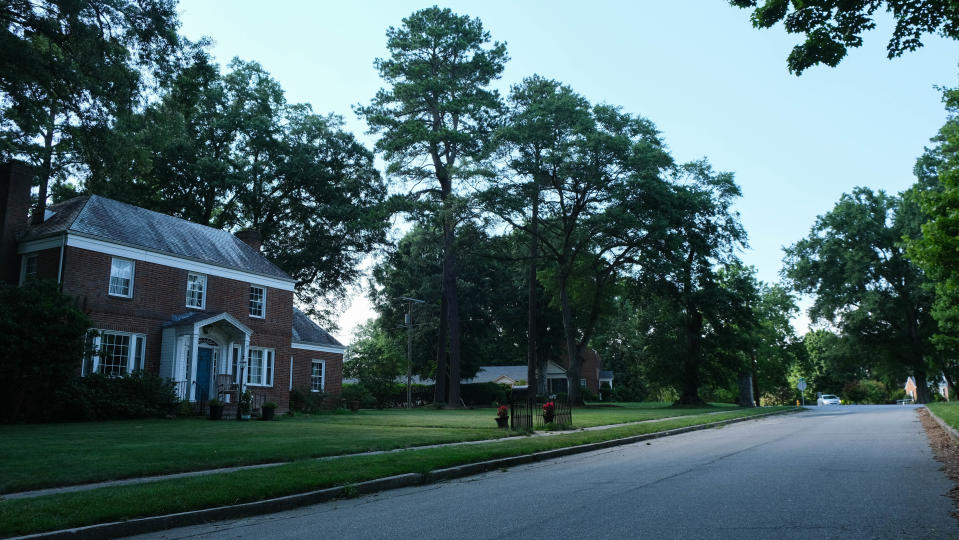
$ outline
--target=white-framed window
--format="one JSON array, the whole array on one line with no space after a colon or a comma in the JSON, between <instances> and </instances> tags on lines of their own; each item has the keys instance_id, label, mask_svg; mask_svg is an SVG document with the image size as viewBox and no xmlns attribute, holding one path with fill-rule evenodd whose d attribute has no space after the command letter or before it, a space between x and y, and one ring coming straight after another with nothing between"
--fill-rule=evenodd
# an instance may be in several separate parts
<instances>
[{"instance_id":1,"label":"white-framed window","mask_svg":"<svg viewBox=\"0 0 959 540\"><path fill-rule=\"evenodd\" d=\"M249 308L249 316L257 318L265 318L266 308L266 287L254 285L250 285Z\"/></svg>"},{"instance_id":2,"label":"white-framed window","mask_svg":"<svg viewBox=\"0 0 959 540\"><path fill-rule=\"evenodd\" d=\"M190 272L188 275L186 293L186 307L204 309L205 307L207 276L203 274Z\"/></svg>"},{"instance_id":3,"label":"white-framed window","mask_svg":"<svg viewBox=\"0 0 959 540\"><path fill-rule=\"evenodd\" d=\"M111 331L101 331L93 337L93 353L89 358L85 359L82 371L83 375L95 373L111 376L119 376L130 373L136 370L143 370L144 366L146 335L142 334Z\"/></svg>"},{"instance_id":4,"label":"white-framed window","mask_svg":"<svg viewBox=\"0 0 959 540\"><path fill-rule=\"evenodd\" d=\"M249 354L249 365L247 371L247 384L254 386L273 386L275 351L276 350L258 347L250 347Z\"/></svg>"},{"instance_id":5,"label":"white-framed window","mask_svg":"<svg viewBox=\"0 0 959 540\"><path fill-rule=\"evenodd\" d=\"M109 288L109 295L131 298L133 294L133 289L135 269L135 264L133 260L119 258L113 257L111 264L111 270Z\"/></svg>"},{"instance_id":6,"label":"white-framed window","mask_svg":"<svg viewBox=\"0 0 959 540\"><path fill-rule=\"evenodd\" d=\"M37 277L38 259L38 255L35 253L31 254L23 255L22 262L20 282L21 285L29 279Z\"/></svg>"},{"instance_id":7,"label":"white-framed window","mask_svg":"<svg viewBox=\"0 0 959 540\"><path fill-rule=\"evenodd\" d=\"M580 387L582 388L586 388L587 384L587 382L585 378L581 378L580 381Z\"/></svg>"},{"instance_id":8,"label":"white-framed window","mask_svg":"<svg viewBox=\"0 0 959 540\"><path fill-rule=\"evenodd\" d=\"M311 390L314 392L322 392L325 388L325 360L314 359L312 360L311 383Z\"/></svg>"}]
</instances>

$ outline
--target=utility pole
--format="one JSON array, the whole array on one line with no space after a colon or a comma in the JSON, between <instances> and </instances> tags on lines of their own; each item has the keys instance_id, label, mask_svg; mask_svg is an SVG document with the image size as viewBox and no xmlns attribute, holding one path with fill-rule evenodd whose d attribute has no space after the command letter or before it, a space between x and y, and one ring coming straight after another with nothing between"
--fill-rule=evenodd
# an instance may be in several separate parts
<instances>
[{"instance_id":1,"label":"utility pole","mask_svg":"<svg viewBox=\"0 0 959 540\"><path fill-rule=\"evenodd\" d=\"M425 301L408 297L399 297L398 299L408 302L408 313L406 314L405 321L408 332L408 343L407 358L408 362L407 369L407 408L411 410L412 406L411 382L412 374L412 366L411 362L412 350L412 329L413 325L412 312L412 307L414 303L425 303Z\"/></svg>"}]
</instances>

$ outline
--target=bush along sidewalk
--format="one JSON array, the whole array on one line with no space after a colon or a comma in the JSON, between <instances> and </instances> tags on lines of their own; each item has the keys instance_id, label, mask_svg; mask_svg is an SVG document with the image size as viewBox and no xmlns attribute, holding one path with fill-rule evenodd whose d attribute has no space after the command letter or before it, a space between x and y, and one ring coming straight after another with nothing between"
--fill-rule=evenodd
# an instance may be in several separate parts
<instances>
[{"instance_id":1,"label":"bush along sidewalk","mask_svg":"<svg viewBox=\"0 0 959 540\"><path fill-rule=\"evenodd\" d=\"M163 480L149 483L102 488L88 491L56 494L26 499L0 500L0 536L20 535L187 512L261 501L260 505L247 505L244 509L245 515L278 511L277 503L271 499L412 473L422 475L422 480L450 477L442 470L467 464L481 464L464 470L469 474L483 471L483 462L562 449L567 453L595 449L590 447L574 448L596 443L627 444L633 438L646 435L659 436L747 419L755 416L794 411L799 409L783 407L772 409L743 409L726 413L680 417L662 422L634 424L604 430L575 432L546 437L534 437L468 445L408 450L387 454L352 456L323 460L299 461L266 469L254 469L222 474ZM225 519L222 515L202 513L184 517L179 521L173 516L158 520L143 520L128 524L128 530L116 525L84 529L80 536L98 537L124 535L185 525L198 515L204 520ZM299 499L285 499L305 505L319 502L306 497ZM543 459L557 456L538 454Z\"/></svg>"}]
</instances>

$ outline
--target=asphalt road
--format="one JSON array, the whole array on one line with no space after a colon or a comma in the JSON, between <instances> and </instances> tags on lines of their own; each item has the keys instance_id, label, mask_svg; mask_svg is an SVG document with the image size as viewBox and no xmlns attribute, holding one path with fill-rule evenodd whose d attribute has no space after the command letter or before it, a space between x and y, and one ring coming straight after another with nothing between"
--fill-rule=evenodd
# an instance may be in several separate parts
<instances>
[{"instance_id":1,"label":"asphalt road","mask_svg":"<svg viewBox=\"0 0 959 540\"><path fill-rule=\"evenodd\" d=\"M806 412L757 420L523 466L464 479L308 507L299 510L173 530L146 536L150 538L356 538L366 539L487 538L520 539L669 538L959 538L959 524L950 514L955 505L944 495L952 486L934 459L913 407L891 406L814 407Z\"/></svg>"}]
</instances>

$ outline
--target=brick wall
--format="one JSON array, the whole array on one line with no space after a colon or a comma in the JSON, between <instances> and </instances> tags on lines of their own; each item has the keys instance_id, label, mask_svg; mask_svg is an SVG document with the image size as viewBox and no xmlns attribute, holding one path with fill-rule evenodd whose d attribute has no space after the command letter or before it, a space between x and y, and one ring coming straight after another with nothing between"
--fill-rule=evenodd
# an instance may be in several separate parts
<instances>
[{"instance_id":1,"label":"brick wall","mask_svg":"<svg viewBox=\"0 0 959 540\"><path fill-rule=\"evenodd\" d=\"M332 396L339 396L342 390L343 364L343 354L336 353L313 351L297 348L292 348L293 358L294 388L308 389L310 388L313 359L326 360L326 369L325 392Z\"/></svg>"},{"instance_id":2,"label":"brick wall","mask_svg":"<svg viewBox=\"0 0 959 540\"><path fill-rule=\"evenodd\" d=\"M28 223L28 216L30 204L30 192L33 174L31 168L22 162L15 161L0 164L0 281L6 281L10 283L17 283L20 273L19 258L16 253L17 243L17 235L26 230Z\"/></svg>"},{"instance_id":3,"label":"brick wall","mask_svg":"<svg viewBox=\"0 0 959 540\"><path fill-rule=\"evenodd\" d=\"M293 292L267 287L266 317L262 319L249 316L249 282L207 275L205 308L201 310L186 307L186 287L188 271L145 261L135 261L133 292L132 298L111 296L108 292L112 255L67 246L64 258L63 291L78 299L80 307L92 318L99 329L147 334L145 369L157 374L159 365L162 325L175 315L200 311L213 312L227 312L253 331L250 346L275 348L274 383L272 387L251 387L254 391L264 394L268 400L277 402L281 411L288 408L293 305Z\"/></svg>"},{"instance_id":4,"label":"brick wall","mask_svg":"<svg viewBox=\"0 0 959 540\"><path fill-rule=\"evenodd\" d=\"M581 377L586 379L586 387L591 391L598 394L599 390L599 371L601 368L601 360L597 352L591 349L587 349L583 354L583 364L581 373Z\"/></svg>"}]
</instances>

